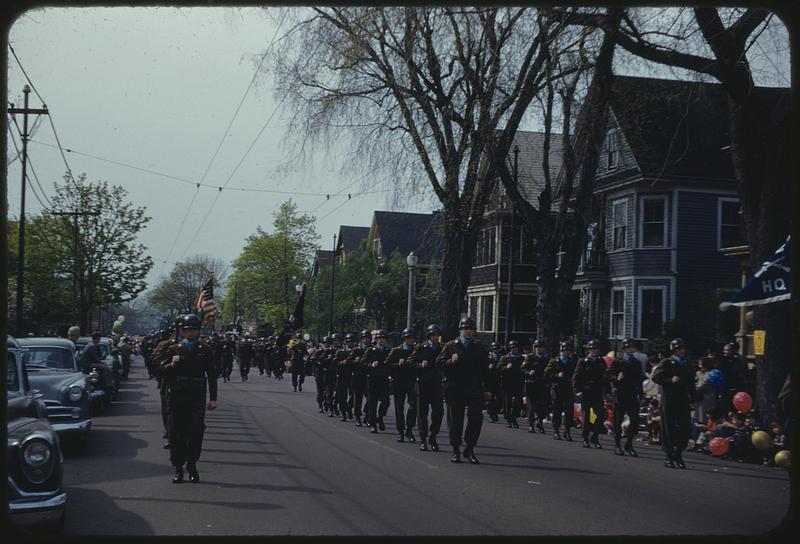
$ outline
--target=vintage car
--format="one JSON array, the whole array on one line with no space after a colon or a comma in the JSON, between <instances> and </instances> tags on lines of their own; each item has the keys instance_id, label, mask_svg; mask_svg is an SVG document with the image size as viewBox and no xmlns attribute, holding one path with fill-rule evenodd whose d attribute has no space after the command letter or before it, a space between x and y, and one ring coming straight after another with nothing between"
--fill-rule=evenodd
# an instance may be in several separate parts
<instances>
[{"instance_id":1,"label":"vintage car","mask_svg":"<svg viewBox=\"0 0 800 544\"><path fill-rule=\"evenodd\" d=\"M112 371L112 360L111 351L112 343L110 338L101 338L98 345L100 350L100 362L94 364L88 369L84 368L84 363L81 359L81 353L85 346L93 340L89 337L80 337L75 343L78 362L83 371L88 373L90 383L96 392L93 398L93 402L102 411L108 407L116 396L117 389Z\"/></svg>"},{"instance_id":2,"label":"vintage car","mask_svg":"<svg viewBox=\"0 0 800 544\"><path fill-rule=\"evenodd\" d=\"M7 337L7 443L6 466L8 486L8 510L10 517L16 525L36 531L61 532L63 528L67 496L62 487L63 467L63 458L57 433L53 429L46 416L46 409L31 388L28 375L22 361L20 344L11 337Z\"/></svg>"},{"instance_id":3,"label":"vintage car","mask_svg":"<svg viewBox=\"0 0 800 544\"><path fill-rule=\"evenodd\" d=\"M76 360L74 344L70 340L59 338L22 338L17 340L23 349L22 358L29 376L31 386L43 395L42 399L47 409L47 416L52 426L60 435L77 434L82 439L86 438L91 427L91 407L93 387L89 383L88 376L82 372Z\"/></svg>"}]
</instances>

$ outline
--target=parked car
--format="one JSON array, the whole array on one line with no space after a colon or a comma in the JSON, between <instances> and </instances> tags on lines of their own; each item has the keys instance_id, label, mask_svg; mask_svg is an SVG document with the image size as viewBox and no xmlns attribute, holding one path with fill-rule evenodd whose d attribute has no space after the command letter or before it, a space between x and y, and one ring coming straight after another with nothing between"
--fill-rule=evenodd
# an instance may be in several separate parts
<instances>
[{"instance_id":1,"label":"parked car","mask_svg":"<svg viewBox=\"0 0 800 544\"><path fill-rule=\"evenodd\" d=\"M80 355L85 346L93 340L89 337L80 337L75 343L78 362L83 371L88 373L90 382L94 389L105 393L101 396L97 394L93 400L95 405L99 407L101 411L106 409L110 405L112 400L116 397L116 388L114 382L112 370L111 339L102 337L98 344L100 351L100 362L94 364L89 368L84 368L85 364L81 359Z\"/></svg>"},{"instance_id":2,"label":"parked car","mask_svg":"<svg viewBox=\"0 0 800 544\"><path fill-rule=\"evenodd\" d=\"M14 338L7 337L7 443L6 466L8 486L8 510L12 521L20 527L50 532L61 532L63 528L67 496L62 487L63 469L63 459L58 436L46 416L46 409L31 386L21 355L22 348Z\"/></svg>"},{"instance_id":3,"label":"parked car","mask_svg":"<svg viewBox=\"0 0 800 544\"><path fill-rule=\"evenodd\" d=\"M59 338L23 338L18 340L23 349L22 358L30 379L31 386L43 395L42 399L47 409L47 416L53 428L61 435L76 434L85 440L91 427L91 407L93 387L89 383L88 376L82 372L76 360L74 344L70 340Z\"/></svg>"}]
</instances>

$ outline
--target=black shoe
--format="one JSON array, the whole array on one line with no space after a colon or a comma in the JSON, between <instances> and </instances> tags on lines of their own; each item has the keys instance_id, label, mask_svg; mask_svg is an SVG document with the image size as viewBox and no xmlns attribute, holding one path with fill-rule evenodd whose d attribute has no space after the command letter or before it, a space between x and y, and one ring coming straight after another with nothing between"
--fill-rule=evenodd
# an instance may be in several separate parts
<instances>
[{"instance_id":1,"label":"black shoe","mask_svg":"<svg viewBox=\"0 0 800 544\"><path fill-rule=\"evenodd\" d=\"M385 425L382 419L379 419L377 423L380 430L383 431L385 430Z\"/></svg>"},{"instance_id":2,"label":"black shoe","mask_svg":"<svg viewBox=\"0 0 800 544\"><path fill-rule=\"evenodd\" d=\"M163 449L168 449L170 448L170 444L168 440L165 440L162 445Z\"/></svg>"},{"instance_id":3,"label":"black shoe","mask_svg":"<svg viewBox=\"0 0 800 544\"><path fill-rule=\"evenodd\" d=\"M668 458L664 461L664 466L667 468L676 468L676 467L672 459Z\"/></svg>"},{"instance_id":4,"label":"black shoe","mask_svg":"<svg viewBox=\"0 0 800 544\"><path fill-rule=\"evenodd\" d=\"M545 430L541 422L537 425L537 429L539 433L544 434L545 434Z\"/></svg>"},{"instance_id":5,"label":"black shoe","mask_svg":"<svg viewBox=\"0 0 800 544\"><path fill-rule=\"evenodd\" d=\"M294 387L293 390L295 392L297 392L297 387Z\"/></svg>"},{"instance_id":6,"label":"black shoe","mask_svg":"<svg viewBox=\"0 0 800 544\"><path fill-rule=\"evenodd\" d=\"M451 457L450 461L453 463L460 463L462 462L461 455L460 451L457 449L455 449Z\"/></svg>"},{"instance_id":7,"label":"black shoe","mask_svg":"<svg viewBox=\"0 0 800 544\"><path fill-rule=\"evenodd\" d=\"M533 426L529 426L528 431L530 433L534 433L535 431L534 427Z\"/></svg>"},{"instance_id":8,"label":"black shoe","mask_svg":"<svg viewBox=\"0 0 800 544\"><path fill-rule=\"evenodd\" d=\"M513 428L513 426L512 422L508 421L506 426L508 427L506 428Z\"/></svg>"},{"instance_id":9,"label":"black shoe","mask_svg":"<svg viewBox=\"0 0 800 544\"><path fill-rule=\"evenodd\" d=\"M331 411L328 413L328 417L334 417L335 413L332 411Z\"/></svg>"},{"instance_id":10,"label":"black shoe","mask_svg":"<svg viewBox=\"0 0 800 544\"><path fill-rule=\"evenodd\" d=\"M591 442L594 447L598 449L602 449L602 447L599 441L598 435L597 437L596 435L592 437Z\"/></svg>"},{"instance_id":11,"label":"black shoe","mask_svg":"<svg viewBox=\"0 0 800 544\"><path fill-rule=\"evenodd\" d=\"M405 437L403 433L399 434L398 439L397 437L397 442L403 442L405 441Z\"/></svg>"},{"instance_id":12,"label":"black shoe","mask_svg":"<svg viewBox=\"0 0 800 544\"><path fill-rule=\"evenodd\" d=\"M625 446L625 450L629 455L633 457L637 457L638 455L634 448L633 449L633 445L631 442L627 442Z\"/></svg>"},{"instance_id":13,"label":"black shoe","mask_svg":"<svg viewBox=\"0 0 800 544\"><path fill-rule=\"evenodd\" d=\"M583 447L586 448L591 448L591 445L588 438L584 437L583 440Z\"/></svg>"},{"instance_id":14,"label":"black shoe","mask_svg":"<svg viewBox=\"0 0 800 544\"><path fill-rule=\"evenodd\" d=\"M405 434L405 435L409 442L413 443L416 441L414 436L411 430L408 430Z\"/></svg>"},{"instance_id":15,"label":"black shoe","mask_svg":"<svg viewBox=\"0 0 800 544\"><path fill-rule=\"evenodd\" d=\"M428 451L428 448L425 437L421 437L420 441L420 445L419 447L420 451Z\"/></svg>"},{"instance_id":16,"label":"black shoe","mask_svg":"<svg viewBox=\"0 0 800 544\"><path fill-rule=\"evenodd\" d=\"M686 469L686 466L680 454L679 454L675 457L674 461L678 468L682 469Z\"/></svg>"},{"instance_id":17,"label":"black shoe","mask_svg":"<svg viewBox=\"0 0 800 544\"><path fill-rule=\"evenodd\" d=\"M465 449L464 454L464 458L465 456L468 460L470 464L480 464L472 449L471 448L469 449Z\"/></svg>"},{"instance_id":18,"label":"black shoe","mask_svg":"<svg viewBox=\"0 0 800 544\"><path fill-rule=\"evenodd\" d=\"M324 411L322 407L321 406L318 410L318 413L323 413Z\"/></svg>"},{"instance_id":19,"label":"black shoe","mask_svg":"<svg viewBox=\"0 0 800 544\"><path fill-rule=\"evenodd\" d=\"M362 426L362 422L359 416L356 416L356 421L355 425L358 427L360 427Z\"/></svg>"},{"instance_id":20,"label":"black shoe","mask_svg":"<svg viewBox=\"0 0 800 544\"><path fill-rule=\"evenodd\" d=\"M177 484L183 483L184 481L184 473L182 467L176 467L174 476L172 480L172 483Z\"/></svg>"},{"instance_id":21,"label":"black shoe","mask_svg":"<svg viewBox=\"0 0 800 544\"><path fill-rule=\"evenodd\" d=\"M618 442L615 446L615 448L614 452L616 455L623 456L625 455L625 453L619 443Z\"/></svg>"},{"instance_id":22,"label":"black shoe","mask_svg":"<svg viewBox=\"0 0 800 544\"><path fill-rule=\"evenodd\" d=\"M189 473L189 481L192 483L198 483L199 481L199 474L196 468L197 467L193 465L191 466L187 466L187 469Z\"/></svg>"},{"instance_id":23,"label":"black shoe","mask_svg":"<svg viewBox=\"0 0 800 544\"><path fill-rule=\"evenodd\" d=\"M556 440L560 440L562 439L560 434L558 430L555 430L553 434L553 438Z\"/></svg>"},{"instance_id":24,"label":"black shoe","mask_svg":"<svg viewBox=\"0 0 800 544\"><path fill-rule=\"evenodd\" d=\"M573 440L569 431L570 430L565 430L564 436L565 440L569 441L573 441Z\"/></svg>"},{"instance_id":25,"label":"black shoe","mask_svg":"<svg viewBox=\"0 0 800 544\"><path fill-rule=\"evenodd\" d=\"M346 417L342 417L340 420L340 421L345 422L347 421L347 417L345 416Z\"/></svg>"},{"instance_id":26,"label":"black shoe","mask_svg":"<svg viewBox=\"0 0 800 544\"><path fill-rule=\"evenodd\" d=\"M439 447L437 442L435 436L431 436L429 440L430 449L435 452L439 452Z\"/></svg>"},{"instance_id":27,"label":"black shoe","mask_svg":"<svg viewBox=\"0 0 800 544\"><path fill-rule=\"evenodd\" d=\"M298 391L301 391L302 393L302 385L298 385Z\"/></svg>"},{"instance_id":28,"label":"black shoe","mask_svg":"<svg viewBox=\"0 0 800 544\"><path fill-rule=\"evenodd\" d=\"M374 425L372 425L371 428L370 433L374 434L378 433L378 430L376 426Z\"/></svg>"},{"instance_id":29,"label":"black shoe","mask_svg":"<svg viewBox=\"0 0 800 544\"><path fill-rule=\"evenodd\" d=\"M519 428L519 425L517 421L515 420L511 422L513 423L512 424L513 428Z\"/></svg>"}]
</instances>

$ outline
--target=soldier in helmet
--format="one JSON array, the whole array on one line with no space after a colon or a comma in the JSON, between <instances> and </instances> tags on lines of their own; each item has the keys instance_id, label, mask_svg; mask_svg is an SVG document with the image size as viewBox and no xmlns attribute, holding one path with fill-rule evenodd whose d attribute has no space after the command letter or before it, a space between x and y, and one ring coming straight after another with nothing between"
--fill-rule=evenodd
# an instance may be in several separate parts
<instances>
[{"instance_id":1,"label":"soldier in helmet","mask_svg":"<svg viewBox=\"0 0 800 544\"><path fill-rule=\"evenodd\" d=\"M603 429L604 413L604 394L606 380L605 376L606 366L600 355L600 340L592 339L587 343L588 355L578 360L572 379L573 388L581 402L583 446L589 448L594 447L600 449L599 432ZM595 419L592 424L590 411L594 412Z\"/></svg>"},{"instance_id":2,"label":"soldier in helmet","mask_svg":"<svg viewBox=\"0 0 800 544\"><path fill-rule=\"evenodd\" d=\"M522 404L523 389L524 387L521 367L524 361L524 359L520 351L519 341L512 340L507 343L508 353L500 358L499 363L499 369L501 392L502 396L504 417L508 428L519 428L517 420Z\"/></svg>"},{"instance_id":3,"label":"soldier in helmet","mask_svg":"<svg viewBox=\"0 0 800 544\"><path fill-rule=\"evenodd\" d=\"M612 396L614 404L613 428L615 444L615 454L624 455L626 450L634 458L638 455L633 447L633 440L638 432L640 400L643 396L643 377L639 360L634 355L636 348L633 339L625 338L622 343L623 355L614 359L607 370L607 377L611 385ZM629 420L624 451L621 446L622 430L622 424L627 413Z\"/></svg>"},{"instance_id":4,"label":"soldier in helmet","mask_svg":"<svg viewBox=\"0 0 800 544\"><path fill-rule=\"evenodd\" d=\"M442 348L441 341L441 328L435 324L430 324L427 329L427 341L418 345L408 359L408 363L416 371L417 391L417 412L420 437L420 451L428 451L428 445L432 451L439 451L438 443L436 438L440 430L444 413L441 364L436 360ZM428 421L428 416L429 410L431 416L430 427Z\"/></svg>"},{"instance_id":5,"label":"soldier in helmet","mask_svg":"<svg viewBox=\"0 0 800 544\"><path fill-rule=\"evenodd\" d=\"M490 400L486 401L486 409L492 423L499 422L498 416L501 405L501 400L500 379L499 362L503 354L502 346L496 342L492 342L489 353L487 379L486 387L491 396Z\"/></svg>"},{"instance_id":6,"label":"soldier in helmet","mask_svg":"<svg viewBox=\"0 0 800 544\"><path fill-rule=\"evenodd\" d=\"M660 386L661 400L660 404L661 426L661 445L666 455L665 466L669 468L687 468L681 456L687 446L691 430L690 405L695 397L695 383L693 370L687 359L687 350L685 342L679 337L670 342L671 357L662 360L658 366L654 368L651 377L652 381Z\"/></svg>"},{"instance_id":7,"label":"soldier in helmet","mask_svg":"<svg viewBox=\"0 0 800 544\"><path fill-rule=\"evenodd\" d=\"M563 413L564 431L564 438L568 441L573 441L570 432L573 421L573 401L574 395L571 381L577 364L577 359L574 353L574 348L571 341L562 341L559 346L560 354L549 361L545 371L551 386L553 438L561 440L560 430Z\"/></svg>"},{"instance_id":8,"label":"soldier in helmet","mask_svg":"<svg viewBox=\"0 0 800 544\"><path fill-rule=\"evenodd\" d=\"M349 363L352 367L351 388L351 398L349 404L355 416L356 426L362 426L362 418L364 415L364 406L367 390L367 368L364 364L363 360L366 350L371 346L371 334L369 330L363 330L360 334L359 343L352 351L349 358Z\"/></svg>"},{"instance_id":9,"label":"soldier in helmet","mask_svg":"<svg viewBox=\"0 0 800 544\"><path fill-rule=\"evenodd\" d=\"M328 360L325 356L326 352L330 350L330 346L331 340L330 336L324 336L321 344L311 357L313 366L317 392L316 397L318 405L318 412L322 413L330 408L326 394L327 373L329 368Z\"/></svg>"},{"instance_id":10,"label":"soldier in helmet","mask_svg":"<svg viewBox=\"0 0 800 544\"><path fill-rule=\"evenodd\" d=\"M232 373L234 356L236 351L236 344L234 335L230 332L221 344L222 373L224 382L229 382Z\"/></svg>"},{"instance_id":11,"label":"soldier in helmet","mask_svg":"<svg viewBox=\"0 0 800 544\"><path fill-rule=\"evenodd\" d=\"M536 340L533 345L533 354L527 356L522 365L522 370L525 380L525 393L528 401L527 414L529 427L527 431L534 433L534 423L539 433L545 434L543 423L549 408L550 395L549 386L545 370L549 359L545 344L542 340Z\"/></svg>"},{"instance_id":12,"label":"soldier in helmet","mask_svg":"<svg viewBox=\"0 0 800 544\"><path fill-rule=\"evenodd\" d=\"M254 356L254 348L252 339L249 334L245 334L238 345L238 352L240 372L242 381L247 381L249 376L249 372Z\"/></svg>"},{"instance_id":13,"label":"soldier in helmet","mask_svg":"<svg viewBox=\"0 0 800 544\"><path fill-rule=\"evenodd\" d=\"M206 409L213 410L217 408L217 380L211 348L205 343L199 341L201 325L200 319L194 313L182 316L178 329L183 339L171 343L160 358L158 373L167 385L170 416L170 459L175 469L173 483L183 483L183 464L188 469L190 482L197 483L199 479L196 463L200 457L205 426L204 419Z\"/></svg>"},{"instance_id":14,"label":"soldier in helmet","mask_svg":"<svg viewBox=\"0 0 800 544\"><path fill-rule=\"evenodd\" d=\"M363 360L368 372L368 407L367 412L371 434L376 432L385 430L385 425L383 419L388 412L389 404L389 386L390 368L387 362L389 350L386 344L386 332L382 329L377 329L374 335L375 345L366 350Z\"/></svg>"},{"instance_id":15,"label":"soldier in helmet","mask_svg":"<svg viewBox=\"0 0 800 544\"><path fill-rule=\"evenodd\" d=\"M406 438L411 442L415 442L413 430L416 419L416 410L415 371L408 362L414 348L414 333L412 329L407 328L402 331L402 343L391 350L387 358L387 363L390 367L392 392L394 400L396 428L399 435L397 441L402 443Z\"/></svg>"},{"instance_id":16,"label":"soldier in helmet","mask_svg":"<svg viewBox=\"0 0 800 544\"><path fill-rule=\"evenodd\" d=\"M160 396L160 403L164 432L163 437L164 441L162 445L164 449L168 449L170 445L169 439L170 435L170 415L168 395L168 384L157 371L162 357L168 348L174 341L172 337L170 329L160 331L159 341L153 349L151 356ZM173 330L176 330L183 317L181 314L176 319ZM177 339L177 332L175 337Z\"/></svg>"},{"instance_id":17,"label":"soldier in helmet","mask_svg":"<svg viewBox=\"0 0 800 544\"><path fill-rule=\"evenodd\" d=\"M327 361L327 367L325 387L327 402L330 410L328 416L332 417L340 415L337 394L338 371L335 359L335 354L341 347L343 338L340 333L334 333L331 337L331 345L326 351L324 355Z\"/></svg>"},{"instance_id":18,"label":"soldier in helmet","mask_svg":"<svg viewBox=\"0 0 800 544\"><path fill-rule=\"evenodd\" d=\"M302 386L305 379L305 358L308 353L308 347L304 340L302 333L298 332L295 336L295 342L290 348L292 384L294 391L302 391ZM284 365L281 363L281 367Z\"/></svg>"},{"instance_id":19,"label":"soldier in helmet","mask_svg":"<svg viewBox=\"0 0 800 544\"><path fill-rule=\"evenodd\" d=\"M445 344L436 361L444 366L445 382L445 395L450 441L453 451L451 462L461 463L462 430L466 444L463 454L472 465L480 463L473 452L479 438L483 419L482 411L484 402L490 395L485 388L488 354L486 348L475 338L476 324L472 318L466 317L459 322L459 337ZM466 429L464 429L465 409L467 413Z\"/></svg>"},{"instance_id":20,"label":"soldier in helmet","mask_svg":"<svg viewBox=\"0 0 800 544\"><path fill-rule=\"evenodd\" d=\"M341 417L341 421L346 422L348 418L353 419L352 410L349 405L353 368L352 360L356 337L351 333L345 334L345 343L334 353L334 359L336 366L336 396L338 407Z\"/></svg>"}]
</instances>

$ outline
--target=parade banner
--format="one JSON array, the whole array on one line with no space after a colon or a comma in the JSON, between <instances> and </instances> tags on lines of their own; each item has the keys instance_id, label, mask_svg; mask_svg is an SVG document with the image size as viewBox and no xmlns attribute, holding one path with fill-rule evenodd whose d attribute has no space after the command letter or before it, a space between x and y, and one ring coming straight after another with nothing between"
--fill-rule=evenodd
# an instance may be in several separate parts
<instances>
[{"instance_id":1,"label":"parade banner","mask_svg":"<svg viewBox=\"0 0 800 544\"><path fill-rule=\"evenodd\" d=\"M740 291L729 301L720 304L720 310L724 310L732 306L743 307L766 304L790 299L790 275L791 271L790 260L790 235L781 247L764 262L762 266Z\"/></svg>"}]
</instances>

